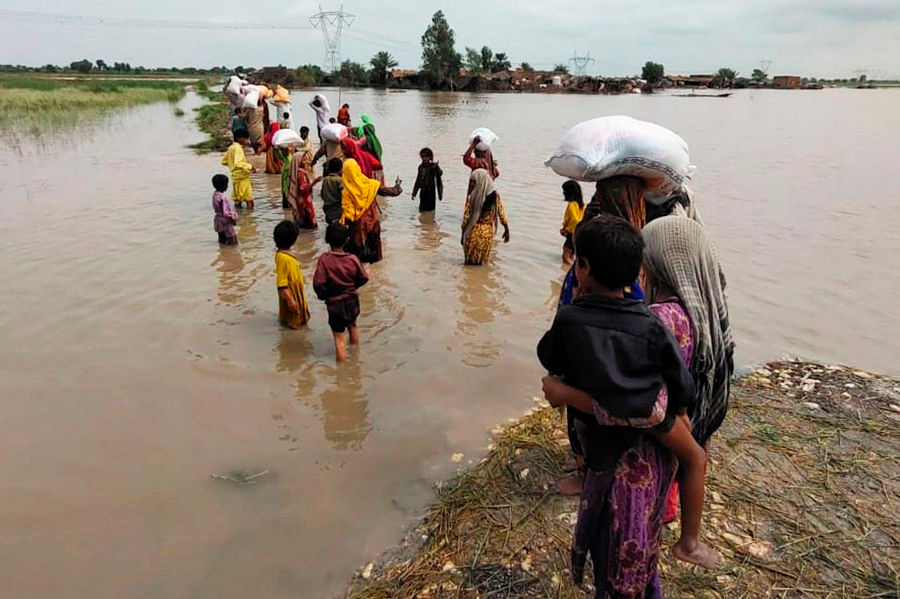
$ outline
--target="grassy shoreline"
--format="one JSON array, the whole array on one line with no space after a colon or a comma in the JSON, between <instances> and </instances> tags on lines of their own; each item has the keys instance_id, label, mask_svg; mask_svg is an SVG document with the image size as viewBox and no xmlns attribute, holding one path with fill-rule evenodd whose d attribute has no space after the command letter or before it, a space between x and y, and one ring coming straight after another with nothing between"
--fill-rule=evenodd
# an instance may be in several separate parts
<instances>
[{"instance_id":1,"label":"grassy shoreline","mask_svg":"<svg viewBox=\"0 0 900 599\"><path fill-rule=\"evenodd\" d=\"M721 569L709 573L675 561L668 552L677 537L677 528L665 531L660 567L665 595L670 598L845 597L900 597L896 550L900 543L900 525L895 515L900 505L900 387L899 381L848 368L799 362L775 362L735 382L729 417L713 441L703 533L708 542L722 551L727 561ZM394 552L361 569L344 592L348 599L386 599L390 597L539 597L582 598L586 592L571 585L567 557L578 500L556 496L552 489L568 456L566 436L558 411L539 407L508 428L495 431L495 441L484 460L437 488L437 498L422 522Z\"/></svg>"},{"instance_id":2,"label":"grassy shoreline","mask_svg":"<svg viewBox=\"0 0 900 599\"><path fill-rule=\"evenodd\" d=\"M194 91L210 102L195 108L195 122L200 130L207 135L207 139L191 146L198 154L202 154L219 151L225 151L231 142L230 125L231 119L230 106L222 93L218 90L209 88L205 81L199 81L195 84Z\"/></svg>"}]
</instances>

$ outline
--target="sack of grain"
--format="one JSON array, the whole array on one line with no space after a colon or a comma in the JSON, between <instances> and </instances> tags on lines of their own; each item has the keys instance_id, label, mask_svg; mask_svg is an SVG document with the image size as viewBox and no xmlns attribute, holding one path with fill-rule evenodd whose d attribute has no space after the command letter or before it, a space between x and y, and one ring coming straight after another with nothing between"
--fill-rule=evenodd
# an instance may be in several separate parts
<instances>
[{"instance_id":1,"label":"sack of grain","mask_svg":"<svg viewBox=\"0 0 900 599\"><path fill-rule=\"evenodd\" d=\"M273 100L275 103L285 104L290 102L290 95L287 89L280 85L277 85L275 89Z\"/></svg>"},{"instance_id":2,"label":"sack of grain","mask_svg":"<svg viewBox=\"0 0 900 599\"><path fill-rule=\"evenodd\" d=\"M281 129L275 133L272 139L273 143L276 147L284 147L292 145L302 145L303 141L298 133L290 129Z\"/></svg>"},{"instance_id":3,"label":"sack of grain","mask_svg":"<svg viewBox=\"0 0 900 599\"><path fill-rule=\"evenodd\" d=\"M475 148L484 151L491 148L491 146L499 140L498 136L494 132L487 128L483 127L478 127L469 135L469 143L472 144L477 137L479 139L479 143Z\"/></svg>"},{"instance_id":4,"label":"sack of grain","mask_svg":"<svg viewBox=\"0 0 900 599\"><path fill-rule=\"evenodd\" d=\"M238 95L241 91L241 86L243 82L238 76L232 75L229 80L226 90L228 94Z\"/></svg>"},{"instance_id":5,"label":"sack of grain","mask_svg":"<svg viewBox=\"0 0 900 599\"><path fill-rule=\"evenodd\" d=\"M340 142L349 135L349 131L347 127L337 123L333 123L328 125L327 125L321 129L321 134L323 139L334 142Z\"/></svg>"},{"instance_id":6,"label":"sack of grain","mask_svg":"<svg viewBox=\"0 0 900 599\"><path fill-rule=\"evenodd\" d=\"M243 108L256 108L259 103L261 90L256 86L251 85L247 85L242 88L243 98Z\"/></svg>"},{"instance_id":7,"label":"sack of grain","mask_svg":"<svg viewBox=\"0 0 900 599\"><path fill-rule=\"evenodd\" d=\"M678 191L694 172L695 168L690 163L687 143L679 136L665 127L625 116L611 116L597 118L577 124L564 134L557 151L544 163L559 175L581 181L595 181L619 175L630 175L646 180L648 197L666 196Z\"/></svg>"}]
</instances>

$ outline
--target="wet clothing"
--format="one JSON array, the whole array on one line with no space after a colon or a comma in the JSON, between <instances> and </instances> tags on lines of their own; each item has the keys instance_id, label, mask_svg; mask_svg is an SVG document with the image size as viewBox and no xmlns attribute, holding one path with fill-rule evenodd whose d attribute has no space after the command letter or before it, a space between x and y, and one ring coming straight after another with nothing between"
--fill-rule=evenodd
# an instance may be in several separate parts
<instances>
[{"instance_id":1,"label":"wet clothing","mask_svg":"<svg viewBox=\"0 0 900 599\"><path fill-rule=\"evenodd\" d=\"M287 302L279 295L279 322L289 328L298 329L306 324L310 318L310 314L304 290L304 279L297 260L289 253L280 250L275 253L276 277L276 285L279 291L284 288L288 289L299 308L299 312L292 312Z\"/></svg>"},{"instance_id":2,"label":"wet clothing","mask_svg":"<svg viewBox=\"0 0 900 599\"><path fill-rule=\"evenodd\" d=\"M244 201L253 201L252 187L250 179L250 174L252 171L252 165L247 161L243 147L240 143L234 142L229 147L222 159L221 164L227 166L231 172L232 194L232 199L237 206Z\"/></svg>"},{"instance_id":3,"label":"wet clothing","mask_svg":"<svg viewBox=\"0 0 900 599\"><path fill-rule=\"evenodd\" d=\"M231 118L231 129L233 138L236 138L239 131L248 131L247 125L245 121L241 116L236 115Z\"/></svg>"},{"instance_id":4,"label":"wet clothing","mask_svg":"<svg viewBox=\"0 0 900 599\"><path fill-rule=\"evenodd\" d=\"M264 112L263 107L257 106L257 107L245 109L245 118L250 136L250 143L254 148L259 146L262 142L265 133Z\"/></svg>"},{"instance_id":5,"label":"wet clothing","mask_svg":"<svg viewBox=\"0 0 900 599\"><path fill-rule=\"evenodd\" d=\"M337 117L337 122L345 127L349 127L351 123L351 119L350 115L349 108L345 107L341 107L338 112Z\"/></svg>"},{"instance_id":6,"label":"wet clothing","mask_svg":"<svg viewBox=\"0 0 900 599\"><path fill-rule=\"evenodd\" d=\"M576 227L581 221L584 215L585 207L577 202L575 201L569 201L564 214L562 229L570 236L574 235Z\"/></svg>"},{"instance_id":7,"label":"wet clothing","mask_svg":"<svg viewBox=\"0 0 900 599\"><path fill-rule=\"evenodd\" d=\"M590 295L579 297L570 305L559 309L550 330L544 335L538 346L538 356L542 364L551 374L562 376L567 384L587 392L613 416L619 418L645 418L651 415L660 390L664 386L668 389L669 406L678 409L691 407L694 397L694 386L690 374L682 360L679 348L671 334L641 301ZM593 415L570 409L575 420L575 430L588 466L596 470L611 468L620 456L636 439L640 431L623 427L601 427ZM666 432L673 427L675 411L659 427Z\"/></svg>"},{"instance_id":8,"label":"wet clothing","mask_svg":"<svg viewBox=\"0 0 900 599\"><path fill-rule=\"evenodd\" d=\"M475 169L470 176L470 190L467 195L462 224L462 243L465 255L465 264L470 265L480 265L488 260L494 243L494 238L499 222L508 227L508 222L501 198L496 192L493 180L485 169Z\"/></svg>"},{"instance_id":9,"label":"wet clothing","mask_svg":"<svg viewBox=\"0 0 900 599\"><path fill-rule=\"evenodd\" d=\"M371 119L367 113L360 116L362 123L357 129L357 134L360 139L365 138L367 148L375 157L379 162L382 160L383 152L383 147L377 135L375 127Z\"/></svg>"},{"instance_id":10,"label":"wet clothing","mask_svg":"<svg viewBox=\"0 0 900 599\"><path fill-rule=\"evenodd\" d=\"M234 227L238 220L238 216L230 200L221 192L215 191L212 197L212 205L214 212L214 219L213 223L215 232L219 235L219 242L224 244L233 245L237 243L237 237Z\"/></svg>"},{"instance_id":11,"label":"wet clothing","mask_svg":"<svg viewBox=\"0 0 900 599\"><path fill-rule=\"evenodd\" d=\"M360 258L363 262L372 263L380 261L382 257L381 231L377 198L381 183L365 176L356 160L349 158L344 161L342 176L342 220L350 228L350 237L345 250Z\"/></svg>"},{"instance_id":12,"label":"wet clothing","mask_svg":"<svg viewBox=\"0 0 900 599\"><path fill-rule=\"evenodd\" d=\"M434 211L436 207L436 199L442 198L443 193L442 170L438 164L433 162L419 164L417 176L413 190L413 196L419 194L419 212L427 212Z\"/></svg>"},{"instance_id":13,"label":"wet clothing","mask_svg":"<svg viewBox=\"0 0 900 599\"><path fill-rule=\"evenodd\" d=\"M274 147L273 142L274 134L281 129L278 123L272 123L269 127L269 131L264 135L263 142L265 149L266 160L265 173L270 174L280 174L282 169L282 152L278 149Z\"/></svg>"},{"instance_id":14,"label":"wet clothing","mask_svg":"<svg viewBox=\"0 0 900 599\"><path fill-rule=\"evenodd\" d=\"M297 157L295 156L292 161L287 194L287 199L293 214L294 221L300 228L309 229L317 228L314 206L312 199L312 182L305 167L306 165L303 156Z\"/></svg>"},{"instance_id":15,"label":"wet clothing","mask_svg":"<svg viewBox=\"0 0 900 599\"><path fill-rule=\"evenodd\" d=\"M321 189L322 207L326 222L329 224L340 220L342 215L342 202L341 198L342 192L342 179L340 174L333 174L326 177L322 180Z\"/></svg>"},{"instance_id":16,"label":"wet clothing","mask_svg":"<svg viewBox=\"0 0 900 599\"><path fill-rule=\"evenodd\" d=\"M319 257L313 281L313 288L318 298L326 302L329 318L329 324L333 332L342 333L349 326L355 325L359 312L358 289L368 282L368 276L360 260L354 255L342 250L332 250Z\"/></svg>"}]
</instances>

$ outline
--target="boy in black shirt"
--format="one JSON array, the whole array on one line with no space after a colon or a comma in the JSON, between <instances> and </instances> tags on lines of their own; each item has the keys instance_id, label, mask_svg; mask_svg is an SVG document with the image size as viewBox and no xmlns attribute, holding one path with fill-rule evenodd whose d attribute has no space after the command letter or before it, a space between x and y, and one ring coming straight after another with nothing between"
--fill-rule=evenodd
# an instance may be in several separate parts
<instances>
[{"instance_id":1,"label":"boy in black shirt","mask_svg":"<svg viewBox=\"0 0 900 599\"><path fill-rule=\"evenodd\" d=\"M443 193L442 170L439 165L435 162L432 150L426 147L420 151L421 164L418 168L417 176L412 193L412 199L415 200L418 193L421 192L419 207L419 212L433 212L436 207L435 199L442 200Z\"/></svg>"}]
</instances>

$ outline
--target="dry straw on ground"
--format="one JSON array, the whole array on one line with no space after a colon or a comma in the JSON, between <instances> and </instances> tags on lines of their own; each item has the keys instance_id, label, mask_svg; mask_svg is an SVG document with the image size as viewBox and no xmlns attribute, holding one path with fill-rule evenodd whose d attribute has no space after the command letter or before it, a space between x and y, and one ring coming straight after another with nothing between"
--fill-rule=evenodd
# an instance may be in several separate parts
<instances>
[{"instance_id":1,"label":"dry straw on ground","mask_svg":"<svg viewBox=\"0 0 900 599\"><path fill-rule=\"evenodd\" d=\"M775 362L736 383L728 419L713 441L704 527L705 540L723 551L727 561L719 571L704 571L677 562L666 551L661 566L666 597L752 598L775 597L859 598L900 597L900 518L900 383L852 369L797 362ZM438 488L438 501L396 554L378 564L365 567L346 590L347 598L553 597L568 598L591 596L569 583L568 554L576 502L553 494L553 482L561 476L568 450L560 413L545 407L535 411L500 433L485 460ZM678 530L667 530L664 547L671 547Z\"/></svg>"}]
</instances>

